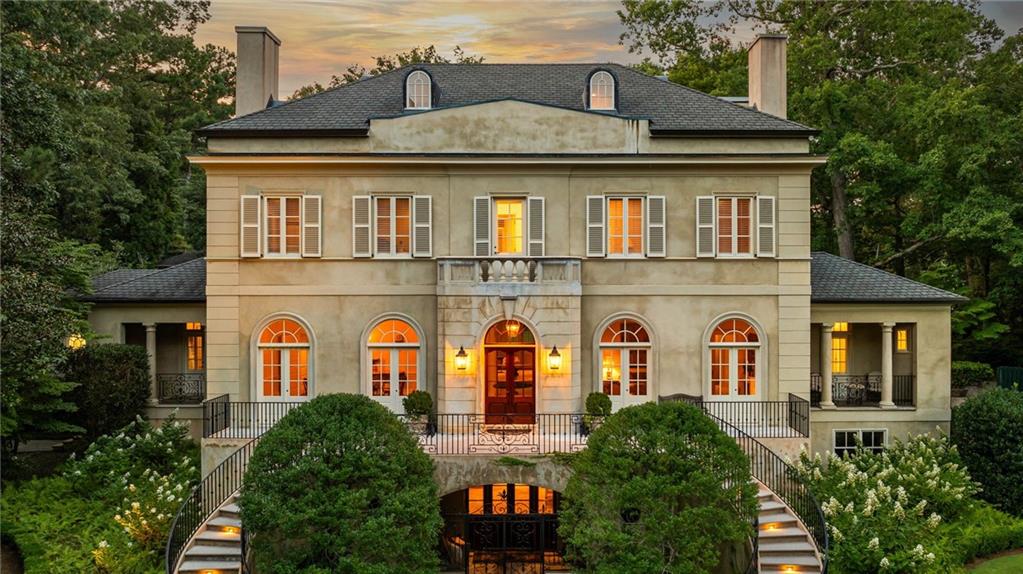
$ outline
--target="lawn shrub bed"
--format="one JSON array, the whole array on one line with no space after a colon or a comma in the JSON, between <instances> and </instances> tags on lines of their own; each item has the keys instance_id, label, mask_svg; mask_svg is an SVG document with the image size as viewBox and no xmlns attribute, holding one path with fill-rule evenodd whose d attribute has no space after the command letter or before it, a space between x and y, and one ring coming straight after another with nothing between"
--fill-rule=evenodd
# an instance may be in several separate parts
<instances>
[{"instance_id":1,"label":"lawn shrub bed","mask_svg":"<svg viewBox=\"0 0 1023 574\"><path fill-rule=\"evenodd\" d=\"M980 487L973 481L957 450L945 436L920 435L905 441L896 440L880 455L861 449L843 459L832 454L810 457L805 451L795 465L797 473L811 484L828 521L831 538L830 570L836 574L864 574L880 572L956 572L970 559L1023 544L1023 523L974 498Z\"/></svg>"},{"instance_id":2,"label":"lawn shrub bed","mask_svg":"<svg viewBox=\"0 0 1023 574\"><path fill-rule=\"evenodd\" d=\"M990 389L970 398L952 410L951 440L956 445L972 475L982 486L980 497L1002 510L1023 518L1023 392L1009 389Z\"/></svg>"},{"instance_id":3,"label":"lawn shrub bed","mask_svg":"<svg viewBox=\"0 0 1023 574\"><path fill-rule=\"evenodd\" d=\"M116 574L162 572L163 547L173 515L198 479L198 450L189 437L187 426L171 419L157 429L141 419L137 419L115 434L101 437L81 456L68 460L61 475L9 485L2 495L2 528L20 549L25 562L26 574L61 572L94 572Z\"/></svg>"},{"instance_id":4,"label":"lawn shrub bed","mask_svg":"<svg viewBox=\"0 0 1023 574\"><path fill-rule=\"evenodd\" d=\"M87 436L91 439L110 433L115 433L121 428L131 424L135 418L144 414L150 394L150 379L147 353L145 348L136 345L118 344L100 344L85 347L71 353L67 367L66 379L79 385L71 392L71 399L77 406L77 412L72 416L75 422L86 430Z\"/></svg>"}]
</instances>

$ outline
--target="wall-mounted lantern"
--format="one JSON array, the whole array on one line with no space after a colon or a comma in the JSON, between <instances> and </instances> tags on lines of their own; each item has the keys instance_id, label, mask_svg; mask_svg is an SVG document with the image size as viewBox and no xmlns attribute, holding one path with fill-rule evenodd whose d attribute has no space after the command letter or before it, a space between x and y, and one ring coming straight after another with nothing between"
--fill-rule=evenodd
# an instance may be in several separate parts
<instances>
[{"instance_id":1,"label":"wall-mounted lantern","mask_svg":"<svg viewBox=\"0 0 1023 574\"><path fill-rule=\"evenodd\" d=\"M558 350L556 345L554 345L548 356L548 366L549 370L554 371L560 371L562 364L562 357Z\"/></svg>"},{"instance_id":2,"label":"wall-mounted lantern","mask_svg":"<svg viewBox=\"0 0 1023 574\"><path fill-rule=\"evenodd\" d=\"M463 346L460 347L454 358L454 363L457 370L463 371L467 369L469 361L468 356Z\"/></svg>"}]
</instances>

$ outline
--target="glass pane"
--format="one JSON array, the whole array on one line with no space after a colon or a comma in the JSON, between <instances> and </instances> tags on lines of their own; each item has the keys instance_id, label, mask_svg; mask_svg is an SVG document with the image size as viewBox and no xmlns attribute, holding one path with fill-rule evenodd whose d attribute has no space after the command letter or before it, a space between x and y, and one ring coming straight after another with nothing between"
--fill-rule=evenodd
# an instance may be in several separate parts
<instances>
[{"instance_id":1,"label":"glass pane","mask_svg":"<svg viewBox=\"0 0 1023 574\"><path fill-rule=\"evenodd\" d=\"M636 396L642 397L647 395L647 350L643 349L631 349L629 352L629 395Z\"/></svg>"},{"instance_id":2,"label":"glass pane","mask_svg":"<svg viewBox=\"0 0 1023 574\"><path fill-rule=\"evenodd\" d=\"M523 212L524 200L520 199L495 199L497 247L498 253L505 254L519 254L523 252Z\"/></svg>"},{"instance_id":3,"label":"glass pane","mask_svg":"<svg viewBox=\"0 0 1023 574\"><path fill-rule=\"evenodd\" d=\"M289 349L289 392L291 397L304 397L308 396L308 349Z\"/></svg>"},{"instance_id":4,"label":"glass pane","mask_svg":"<svg viewBox=\"0 0 1023 574\"><path fill-rule=\"evenodd\" d=\"M411 225L410 202L410 198L395 198L395 253L400 254L405 254L410 253L411 247Z\"/></svg>"},{"instance_id":5,"label":"glass pane","mask_svg":"<svg viewBox=\"0 0 1023 574\"><path fill-rule=\"evenodd\" d=\"M608 203L608 252L611 254L625 254L625 201L621 198L609 198Z\"/></svg>"},{"instance_id":6,"label":"glass pane","mask_svg":"<svg viewBox=\"0 0 1023 574\"><path fill-rule=\"evenodd\" d=\"M492 512L495 514L507 514L509 510L508 505L508 492L506 484L496 484L492 486Z\"/></svg>"},{"instance_id":7,"label":"glass pane","mask_svg":"<svg viewBox=\"0 0 1023 574\"><path fill-rule=\"evenodd\" d=\"M756 351L753 349L741 349L736 349L737 357L738 395L743 396L755 395L756 391Z\"/></svg>"},{"instance_id":8,"label":"glass pane","mask_svg":"<svg viewBox=\"0 0 1023 574\"><path fill-rule=\"evenodd\" d=\"M628 203L628 253L633 254L638 254L642 253L643 247L642 243L643 241L643 204L641 198L629 198Z\"/></svg>"},{"instance_id":9,"label":"glass pane","mask_svg":"<svg viewBox=\"0 0 1023 574\"><path fill-rule=\"evenodd\" d=\"M529 514L531 509L530 506L530 486L523 484L514 484L514 514Z\"/></svg>"},{"instance_id":10,"label":"glass pane","mask_svg":"<svg viewBox=\"0 0 1023 574\"><path fill-rule=\"evenodd\" d=\"M711 350L711 394L715 396L727 396L730 394L729 385L730 381L729 370L729 349L724 349L716 348Z\"/></svg>"},{"instance_id":11,"label":"glass pane","mask_svg":"<svg viewBox=\"0 0 1023 574\"><path fill-rule=\"evenodd\" d=\"M618 349L603 349L601 357L602 385L602 392L610 396L621 396L621 351Z\"/></svg>"},{"instance_id":12,"label":"glass pane","mask_svg":"<svg viewBox=\"0 0 1023 574\"><path fill-rule=\"evenodd\" d=\"M732 235L733 231L732 222L732 198L718 198L717 202L718 216L717 220L718 250L718 254L732 254Z\"/></svg>"},{"instance_id":13,"label":"glass pane","mask_svg":"<svg viewBox=\"0 0 1023 574\"><path fill-rule=\"evenodd\" d=\"M748 254L752 253L751 237L751 212L752 198L737 198L736 231L736 238L737 248L736 253L744 254Z\"/></svg>"},{"instance_id":14,"label":"glass pane","mask_svg":"<svg viewBox=\"0 0 1023 574\"><path fill-rule=\"evenodd\" d=\"M468 497L468 513L473 514L484 514L484 487L480 486L474 486L469 488Z\"/></svg>"},{"instance_id":15,"label":"glass pane","mask_svg":"<svg viewBox=\"0 0 1023 574\"><path fill-rule=\"evenodd\" d=\"M403 397L407 396L417 388L417 351L414 349L404 349L398 351L398 369L399 395Z\"/></svg>"},{"instance_id":16,"label":"glass pane","mask_svg":"<svg viewBox=\"0 0 1023 574\"><path fill-rule=\"evenodd\" d=\"M554 491L550 489L542 487L538 487L538 505L537 512L543 514L554 514Z\"/></svg>"},{"instance_id":17,"label":"glass pane","mask_svg":"<svg viewBox=\"0 0 1023 574\"><path fill-rule=\"evenodd\" d=\"M281 241L280 237L281 233L281 207L279 198L267 198L266 202L267 246L268 253L273 254L277 254L281 253Z\"/></svg>"},{"instance_id":18,"label":"glass pane","mask_svg":"<svg viewBox=\"0 0 1023 574\"><path fill-rule=\"evenodd\" d=\"M389 349L375 349L371 351L371 376L372 396L382 397L383 396L390 396L390 387L391 373L390 356L391 354Z\"/></svg>"},{"instance_id":19,"label":"glass pane","mask_svg":"<svg viewBox=\"0 0 1023 574\"><path fill-rule=\"evenodd\" d=\"M301 198L294 197L285 199L286 215L285 219L286 251L287 254L300 254L301 225L300 208Z\"/></svg>"},{"instance_id":20,"label":"glass pane","mask_svg":"<svg viewBox=\"0 0 1023 574\"><path fill-rule=\"evenodd\" d=\"M376 230L377 244L376 249L377 253L386 254L392 254L391 229L391 198L377 198L376 203Z\"/></svg>"},{"instance_id":21,"label":"glass pane","mask_svg":"<svg viewBox=\"0 0 1023 574\"><path fill-rule=\"evenodd\" d=\"M847 372L847 363L848 339L844 336L834 336L832 340L832 372L836 374L843 374Z\"/></svg>"},{"instance_id":22,"label":"glass pane","mask_svg":"<svg viewBox=\"0 0 1023 574\"><path fill-rule=\"evenodd\" d=\"M262 349L262 357L263 397L281 397L281 350L277 349Z\"/></svg>"}]
</instances>

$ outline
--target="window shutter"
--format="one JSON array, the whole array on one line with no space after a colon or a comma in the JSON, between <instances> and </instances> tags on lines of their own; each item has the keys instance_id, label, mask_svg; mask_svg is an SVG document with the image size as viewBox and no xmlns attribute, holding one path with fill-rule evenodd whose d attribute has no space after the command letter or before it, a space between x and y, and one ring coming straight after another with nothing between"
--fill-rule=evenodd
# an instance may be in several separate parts
<instances>
[{"instance_id":1,"label":"window shutter","mask_svg":"<svg viewBox=\"0 0 1023 574\"><path fill-rule=\"evenodd\" d=\"M476 196L474 200L474 255L478 257L489 257L493 255L491 247L491 204L489 196Z\"/></svg>"},{"instance_id":2,"label":"window shutter","mask_svg":"<svg viewBox=\"0 0 1023 574\"><path fill-rule=\"evenodd\" d=\"M666 231L665 226L666 212L666 200L664 196L647 196L647 257L666 257Z\"/></svg>"},{"instance_id":3,"label":"window shutter","mask_svg":"<svg viewBox=\"0 0 1023 574\"><path fill-rule=\"evenodd\" d=\"M414 224L413 235L413 257L428 257L432 256L432 196L422 195L418 195L412 197L413 220Z\"/></svg>"},{"instance_id":4,"label":"window shutter","mask_svg":"<svg viewBox=\"0 0 1023 574\"><path fill-rule=\"evenodd\" d=\"M715 244L714 197L710 196L700 196L696 198L696 253L697 257L713 257L715 254Z\"/></svg>"},{"instance_id":5,"label":"window shutter","mask_svg":"<svg viewBox=\"0 0 1023 574\"><path fill-rule=\"evenodd\" d=\"M261 215L261 197L256 195L243 195L240 199L240 253L241 257L261 257L261 235L260 231Z\"/></svg>"},{"instance_id":6,"label":"window shutter","mask_svg":"<svg viewBox=\"0 0 1023 574\"><path fill-rule=\"evenodd\" d=\"M605 218L604 214L605 206L605 200L604 196L599 195L597 196L587 196L586 201L587 234L586 245L586 255L589 257L603 257L605 254Z\"/></svg>"},{"instance_id":7,"label":"window shutter","mask_svg":"<svg viewBox=\"0 0 1023 574\"><path fill-rule=\"evenodd\" d=\"M762 257L776 257L776 227L775 198L772 196L757 196L757 256Z\"/></svg>"},{"instance_id":8,"label":"window shutter","mask_svg":"<svg viewBox=\"0 0 1023 574\"><path fill-rule=\"evenodd\" d=\"M353 203L352 217L353 223L353 257L371 257L371 196L353 196Z\"/></svg>"},{"instance_id":9,"label":"window shutter","mask_svg":"<svg viewBox=\"0 0 1023 574\"><path fill-rule=\"evenodd\" d=\"M321 257L321 196L315 195L309 195L302 198L303 214L302 256L306 257Z\"/></svg>"},{"instance_id":10,"label":"window shutter","mask_svg":"<svg viewBox=\"0 0 1023 574\"><path fill-rule=\"evenodd\" d=\"M541 257L545 255L545 197L530 197L527 199L528 209L528 257Z\"/></svg>"}]
</instances>

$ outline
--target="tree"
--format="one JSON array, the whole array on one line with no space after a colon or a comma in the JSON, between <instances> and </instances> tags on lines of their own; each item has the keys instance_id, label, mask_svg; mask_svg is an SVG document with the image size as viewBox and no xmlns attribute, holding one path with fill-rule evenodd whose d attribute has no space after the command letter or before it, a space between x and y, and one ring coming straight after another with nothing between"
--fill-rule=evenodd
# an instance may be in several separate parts
<instances>
[{"instance_id":1,"label":"tree","mask_svg":"<svg viewBox=\"0 0 1023 574\"><path fill-rule=\"evenodd\" d=\"M452 58L448 58L439 54L434 45L423 47L414 47L410 50L393 55L375 57L375 65L368 70L363 66L358 64L349 65L341 75L333 75L327 87L317 83L312 84L301 87L294 92L289 99L293 100L302 98L333 88L360 80L367 75L376 76L411 64L432 63L481 64L485 59L481 56L466 55L459 45L454 48Z\"/></svg>"},{"instance_id":2,"label":"tree","mask_svg":"<svg viewBox=\"0 0 1023 574\"><path fill-rule=\"evenodd\" d=\"M586 448L572 459L572 474L565 493L559 531L565 541L569 558L580 565L583 572L612 573L694 573L714 571L722 558L725 547L743 544L753 533L750 520L755 511L755 490L752 485L748 460L734 440L725 434L697 408L683 403L650 403L619 410L590 435Z\"/></svg>"},{"instance_id":3,"label":"tree","mask_svg":"<svg viewBox=\"0 0 1023 574\"><path fill-rule=\"evenodd\" d=\"M649 49L668 70L669 79L720 95L741 95L746 86L741 75L745 47L732 40L737 25L788 34L789 118L822 130L811 150L829 156L828 164L814 171L811 182L813 245L981 300L980 307L997 309L997 315L978 320L978 308L957 311L956 356L1004 364L1023 363L1023 200L1023 178L1017 162L1023 153L1023 37L1018 34L997 45L1004 33L970 1L910 2L803 2L795 0L725 0L716 2L625 0L619 14L626 30L621 39L634 50ZM989 345L992 335L1003 339L996 349Z\"/></svg>"},{"instance_id":4,"label":"tree","mask_svg":"<svg viewBox=\"0 0 1023 574\"><path fill-rule=\"evenodd\" d=\"M75 351L68 362L66 378L78 385L70 396L79 409L74 421L86 430L88 438L94 439L104 434L111 433L131 423L138 417L144 416L151 394L148 354L145 348L137 345L117 344L95 344Z\"/></svg>"},{"instance_id":5,"label":"tree","mask_svg":"<svg viewBox=\"0 0 1023 574\"><path fill-rule=\"evenodd\" d=\"M292 411L263 436L253 453L244 480L240 504L247 529L252 532L252 548L259 571L273 573L300 572L424 573L437 571L436 542L442 524L432 462L402 423L381 405L362 395L322 395Z\"/></svg>"},{"instance_id":6,"label":"tree","mask_svg":"<svg viewBox=\"0 0 1023 574\"><path fill-rule=\"evenodd\" d=\"M992 389L970 398L952 411L951 438L972 476L982 485L980 497L1007 512L1023 517L1023 442L1019 439L1023 431L1023 392L1018 390Z\"/></svg>"}]
</instances>

